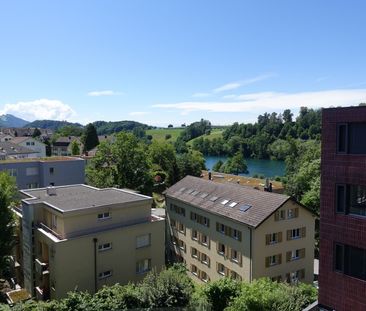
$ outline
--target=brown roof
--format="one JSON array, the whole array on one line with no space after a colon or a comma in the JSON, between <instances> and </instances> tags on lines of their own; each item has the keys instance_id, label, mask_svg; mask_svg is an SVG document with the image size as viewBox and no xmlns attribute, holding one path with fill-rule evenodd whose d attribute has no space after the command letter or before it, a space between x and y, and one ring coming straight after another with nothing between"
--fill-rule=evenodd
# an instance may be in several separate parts
<instances>
[{"instance_id":1,"label":"brown roof","mask_svg":"<svg viewBox=\"0 0 366 311\"><path fill-rule=\"evenodd\" d=\"M218 183L191 176L187 176L171 187L166 192L166 197L176 199L207 211L227 217L246 224L253 227L257 227L275 211L291 198L285 195L267 192L254 189L250 187L229 183ZM223 204L224 200L228 200L227 204ZM214 200L215 196L218 199Z\"/></svg>"}]
</instances>

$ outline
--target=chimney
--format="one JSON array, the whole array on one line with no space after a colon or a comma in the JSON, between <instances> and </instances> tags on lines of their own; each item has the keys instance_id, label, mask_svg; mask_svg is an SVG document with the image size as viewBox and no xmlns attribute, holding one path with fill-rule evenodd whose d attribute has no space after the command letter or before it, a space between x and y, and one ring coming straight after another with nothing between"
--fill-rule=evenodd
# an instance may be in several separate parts
<instances>
[{"instance_id":1,"label":"chimney","mask_svg":"<svg viewBox=\"0 0 366 311\"><path fill-rule=\"evenodd\" d=\"M50 196L55 196L57 195L56 188L52 186L48 186L50 187L47 187L47 195Z\"/></svg>"}]
</instances>

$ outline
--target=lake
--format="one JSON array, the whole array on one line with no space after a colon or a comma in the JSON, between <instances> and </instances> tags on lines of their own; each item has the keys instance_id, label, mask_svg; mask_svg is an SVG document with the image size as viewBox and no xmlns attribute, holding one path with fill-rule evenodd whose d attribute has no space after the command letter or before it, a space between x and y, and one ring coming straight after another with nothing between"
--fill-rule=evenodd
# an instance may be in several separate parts
<instances>
[{"instance_id":1,"label":"lake","mask_svg":"<svg viewBox=\"0 0 366 311\"><path fill-rule=\"evenodd\" d=\"M272 160L254 159L248 158L244 160L246 160L248 168L248 174L238 174L245 176L253 176L254 174L263 175L266 177L285 176L285 162L283 161ZM205 156L206 164L206 168L210 171L217 161L221 160L225 162L227 158L226 156Z\"/></svg>"}]
</instances>

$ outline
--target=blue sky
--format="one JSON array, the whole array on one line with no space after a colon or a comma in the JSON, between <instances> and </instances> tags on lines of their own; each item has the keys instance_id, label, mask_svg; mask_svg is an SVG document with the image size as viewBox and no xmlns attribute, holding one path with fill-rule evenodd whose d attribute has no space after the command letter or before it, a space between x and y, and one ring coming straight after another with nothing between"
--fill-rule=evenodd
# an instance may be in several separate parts
<instances>
[{"instance_id":1,"label":"blue sky","mask_svg":"<svg viewBox=\"0 0 366 311\"><path fill-rule=\"evenodd\" d=\"M81 1L4 1L0 2L0 113L11 113L29 120L49 118L85 122L99 120L135 120L154 125L190 123L204 117L214 124L255 121L258 114L275 111L280 112L287 108L297 112L300 106L319 107L356 105L360 102L366 102L366 64L365 60L366 34L364 23L365 1L341 1L337 0L309 1L275 1L213 0L175 1L169 0Z\"/></svg>"}]
</instances>

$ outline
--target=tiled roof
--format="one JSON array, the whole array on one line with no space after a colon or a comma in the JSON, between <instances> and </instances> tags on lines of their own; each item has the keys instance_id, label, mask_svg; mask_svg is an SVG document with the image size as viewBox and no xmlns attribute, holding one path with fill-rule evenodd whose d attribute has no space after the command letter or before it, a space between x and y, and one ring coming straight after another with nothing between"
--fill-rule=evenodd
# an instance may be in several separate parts
<instances>
[{"instance_id":1,"label":"tiled roof","mask_svg":"<svg viewBox=\"0 0 366 311\"><path fill-rule=\"evenodd\" d=\"M246 224L253 227L257 227L275 211L291 198L285 195L273 193L257 190L252 188L231 183L227 183L223 184L191 176L187 176L171 187L166 192L166 197L176 199L207 211L227 217Z\"/></svg>"},{"instance_id":2,"label":"tiled roof","mask_svg":"<svg viewBox=\"0 0 366 311\"><path fill-rule=\"evenodd\" d=\"M0 153L7 155L26 154L37 153L39 153L33 150L16 144L9 142L0 142Z\"/></svg>"}]
</instances>

